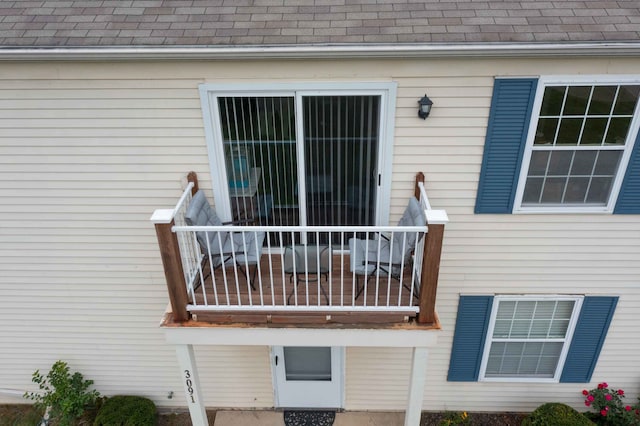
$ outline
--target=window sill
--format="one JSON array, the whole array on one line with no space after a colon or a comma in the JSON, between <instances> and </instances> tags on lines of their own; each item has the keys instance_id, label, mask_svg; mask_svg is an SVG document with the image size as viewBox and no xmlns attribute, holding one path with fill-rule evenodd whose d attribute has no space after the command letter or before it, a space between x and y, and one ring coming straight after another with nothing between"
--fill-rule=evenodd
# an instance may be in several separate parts
<instances>
[{"instance_id":1,"label":"window sill","mask_svg":"<svg viewBox=\"0 0 640 426\"><path fill-rule=\"evenodd\" d=\"M564 207L556 206L554 207L526 207L514 208L512 213L515 214L613 214L613 208L604 206L592 207Z\"/></svg>"}]
</instances>

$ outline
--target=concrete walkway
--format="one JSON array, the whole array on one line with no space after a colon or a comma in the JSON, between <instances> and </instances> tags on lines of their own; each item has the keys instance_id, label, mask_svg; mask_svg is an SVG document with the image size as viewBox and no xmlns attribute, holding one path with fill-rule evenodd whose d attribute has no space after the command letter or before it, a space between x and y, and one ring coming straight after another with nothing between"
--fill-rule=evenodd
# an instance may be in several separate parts
<instances>
[{"instance_id":1,"label":"concrete walkway","mask_svg":"<svg viewBox=\"0 0 640 426\"><path fill-rule=\"evenodd\" d=\"M269 411L217 411L214 426L284 426L283 412ZM403 426L404 420L404 412L344 412L342 413L337 413L333 426Z\"/></svg>"}]
</instances>

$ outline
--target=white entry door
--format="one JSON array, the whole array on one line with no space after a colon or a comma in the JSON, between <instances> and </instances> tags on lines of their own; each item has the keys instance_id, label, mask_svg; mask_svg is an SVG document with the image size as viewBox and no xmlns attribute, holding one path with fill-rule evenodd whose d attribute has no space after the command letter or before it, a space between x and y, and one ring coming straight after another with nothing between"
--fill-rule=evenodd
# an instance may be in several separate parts
<instances>
[{"instance_id":1,"label":"white entry door","mask_svg":"<svg viewBox=\"0 0 640 426\"><path fill-rule=\"evenodd\" d=\"M284 408L341 408L343 404L343 368L344 348L338 347L273 347L272 351L274 366L276 406Z\"/></svg>"}]
</instances>

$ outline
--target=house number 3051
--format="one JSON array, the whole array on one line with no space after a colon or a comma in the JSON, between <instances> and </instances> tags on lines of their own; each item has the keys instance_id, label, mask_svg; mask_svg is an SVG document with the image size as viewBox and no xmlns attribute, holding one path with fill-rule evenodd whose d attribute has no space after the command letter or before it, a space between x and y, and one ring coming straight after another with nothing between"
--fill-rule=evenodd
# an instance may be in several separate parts
<instances>
[{"instance_id":1,"label":"house number 3051","mask_svg":"<svg viewBox=\"0 0 640 426\"><path fill-rule=\"evenodd\" d=\"M191 372L188 370L184 370L185 376L185 381L186 389L188 394L188 398L190 398L190 403L195 403L196 401L195 402L193 383L191 379Z\"/></svg>"}]
</instances>

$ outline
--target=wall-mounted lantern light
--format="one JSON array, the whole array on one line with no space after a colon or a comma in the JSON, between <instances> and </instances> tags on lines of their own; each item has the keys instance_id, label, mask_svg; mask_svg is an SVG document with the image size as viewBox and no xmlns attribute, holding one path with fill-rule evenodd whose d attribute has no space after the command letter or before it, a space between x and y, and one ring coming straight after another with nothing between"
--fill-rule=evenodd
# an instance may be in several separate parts
<instances>
[{"instance_id":1,"label":"wall-mounted lantern light","mask_svg":"<svg viewBox=\"0 0 640 426\"><path fill-rule=\"evenodd\" d=\"M418 101L419 105L418 116L424 120L425 119L429 116L433 103L427 96L426 94Z\"/></svg>"}]
</instances>

